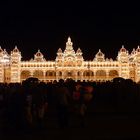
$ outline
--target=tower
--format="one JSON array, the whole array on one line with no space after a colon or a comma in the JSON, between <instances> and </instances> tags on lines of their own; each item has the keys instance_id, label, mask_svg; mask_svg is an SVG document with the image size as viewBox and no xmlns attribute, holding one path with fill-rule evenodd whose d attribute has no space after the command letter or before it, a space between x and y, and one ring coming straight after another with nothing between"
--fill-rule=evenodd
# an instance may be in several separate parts
<instances>
[{"instance_id":1,"label":"tower","mask_svg":"<svg viewBox=\"0 0 140 140\"><path fill-rule=\"evenodd\" d=\"M118 58L120 70L119 71L120 74L119 74L121 77L126 79L129 78L129 53L128 52L124 47L123 45L122 47L118 53L117 60Z\"/></svg>"},{"instance_id":2,"label":"tower","mask_svg":"<svg viewBox=\"0 0 140 140\"><path fill-rule=\"evenodd\" d=\"M77 65L77 66L81 66L84 59L83 60L82 52L80 48L78 48L76 52Z\"/></svg>"},{"instance_id":3,"label":"tower","mask_svg":"<svg viewBox=\"0 0 140 140\"><path fill-rule=\"evenodd\" d=\"M11 83L19 83L20 81L20 74L21 64L20 66L21 62L21 53L18 49L16 45L14 49L13 50L12 52L11 50Z\"/></svg>"},{"instance_id":4,"label":"tower","mask_svg":"<svg viewBox=\"0 0 140 140\"><path fill-rule=\"evenodd\" d=\"M64 57L67 56L74 56L75 58L75 52L73 48L73 44L70 37L68 37L68 39L66 43L66 47L64 51Z\"/></svg>"},{"instance_id":5,"label":"tower","mask_svg":"<svg viewBox=\"0 0 140 140\"><path fill-rule=\"evenodd\" d=\"M0 46L0 81L1 83L4 82L4 71L3 58L3 50Z\"/></svg>"},{"instance_id":6,"label":"tower","mask_svg":"<svg viewBox=\"0 0 140 140\"><path fill-rule=\"evenodd\" d=\"M139 82L140 80L140 47L138 46L135 53L135 64L136 78L136 82Z\"/></svg>"},{"instance_id":7,"label":"tower","mask_svg":"<svg viewBox=\"0 0 140 140\"><path fill-rule=\"evenodd\" d=\"M136 61L136 51L134 47L130 55L129 56L129 78L133 80L134 81L136 81L136 63L135 65Z\"/></svg>"},{"instance_id":8,"label":"tower","mask_svg":"<svg viewBox=\"0 0 140 140\"><path fill-rule=\"evenodd\" d=\"M62 66L63 60L63 53L61 48L59 48L57 52L56 62L57 66Z\"/></svg>"}]
</instances>

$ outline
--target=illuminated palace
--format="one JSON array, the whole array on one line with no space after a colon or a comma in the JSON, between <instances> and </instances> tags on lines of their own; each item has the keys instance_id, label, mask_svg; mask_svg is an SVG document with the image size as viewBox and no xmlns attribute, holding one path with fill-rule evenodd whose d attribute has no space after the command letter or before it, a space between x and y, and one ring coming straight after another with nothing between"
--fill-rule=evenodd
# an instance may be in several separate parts
<instances>
[{"instance_id":1,"label":"illuminated palace","mask_svg":"<svg viewBox=\"0 0 140 140\"><path fill-rule=\"evenodd\" d=\"M3 83L12 83L21 82L26 79L30 77L35 77L39 79L40 81L49 82L56 80L63 79L71 78L75 80L76 82L77 80L84 81L82 80L89 81L102 81L111 80L116 77L121 77L126 79L129 78L136 82L140 81L140 50L139 46L138 46L137 50L133 49L130 55L123 45L122 48L119 50L118 55L116 60L105 58L105 55L101 52L100 48L99 50L95 56L92 61L88 61L83 58L81 49L79 47L76 52L73 48L73 44L70 37L69 37L66 43L66 47L64 51L61 50L61 48L58 49L56 58L54 61L50 61L46 60L40 50L34 55L34 59L32 59L28 61L22 61L21 58L21 53L16 46L11 52L9 55L5 49L3 50L0 46L0 82Z\"/></svg>"}]
</instances>

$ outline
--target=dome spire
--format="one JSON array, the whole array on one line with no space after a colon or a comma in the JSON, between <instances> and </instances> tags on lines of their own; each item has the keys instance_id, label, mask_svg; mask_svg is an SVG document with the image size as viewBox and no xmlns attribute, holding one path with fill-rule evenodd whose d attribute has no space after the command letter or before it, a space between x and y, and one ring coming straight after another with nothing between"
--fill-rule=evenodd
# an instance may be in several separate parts
<instances>
[{"instance_id":1,"label":"dome spire","mask_svg":"<svg viewBox=\"0 0 140 140\"><path fill-rule=\"evenodd\" d=\"M123 44L120 50L120 52L125 52L126 54L127 51L124 46Z\"/></svg>"},{"instance_id":2,"label":"dome spire","mask_svg":"<svg viewBox=\"0 0 140 140\"><path fill-rule=\"evenodd\" d=\"M136 50L138 52L140 52L140 49L139 44Z\"/></svg>"},{"instance_id":3,"label":"dome spire","mask_svg":"<svg viewBox=\"0 0 140 140\"><path fill-rule=\"evenodd\" d=\"M15 45L15 48L13 50L14 53L18 53L19 51L17 47L17 45Z\"/></svg>"},{"instance_id":4,"label":"dome spire","mask_svg":"<svg viewBox=\"0 0 140 140\"><path fill-rule=\"evenodd\" d=\"M70 35L68 38L68 41L70 44L71 40Z\"/></svg>"}]
</instances>

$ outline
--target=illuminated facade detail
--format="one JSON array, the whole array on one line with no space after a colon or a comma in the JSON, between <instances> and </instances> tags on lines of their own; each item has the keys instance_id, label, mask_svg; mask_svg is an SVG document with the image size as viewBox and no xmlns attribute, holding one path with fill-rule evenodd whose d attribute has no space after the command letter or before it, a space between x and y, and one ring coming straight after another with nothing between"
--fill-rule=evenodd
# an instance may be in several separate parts
<instances>
[{"instance_id":1,"label":"illuminated facade detail","mask_svg":"<svg viewBox=\"0 0 140 140\"><path fill-rule=\"evenodd\" d=\"M70 37L69 37L66 43L66 47L64 51L63 52L61 48L58 49L57 54L55 61L50 61L46 60L40 50L34 55L34 58L28 61L22 61L21 58L22 58L21 53L16 46L9 55L5 49L3 50L0 46L0 82L3 83L10 83L21 82L26 79L30 77L34 77L39 78L39 80L46 82L50 82L55 80L71 78L75 80L76 82L77 80L84 81L82 80L89 81L104 81L111 80L116 77L121 77L127 79L129 78L136 82L140 82L140 48L138 45L137 49L133 49L131 53L129 55L129 53L124 47L124 46L119 50L118 55L116 60L105 58L105 56L103 52L99 49L99 50L95 56L95 58L91 61L84 60L81 49L79 47L76 52L73 48L73 44Z\"/></svg>"}]
</instances>

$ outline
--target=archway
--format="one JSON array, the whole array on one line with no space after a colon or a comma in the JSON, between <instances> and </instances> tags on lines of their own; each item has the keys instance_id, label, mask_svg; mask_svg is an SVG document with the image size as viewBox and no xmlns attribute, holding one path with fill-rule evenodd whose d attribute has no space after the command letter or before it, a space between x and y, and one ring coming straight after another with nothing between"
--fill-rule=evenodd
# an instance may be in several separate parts
<instances>
[{"instance_id":1,"label":"archway","mask_svg":"<svg viewBox=\"0 0 140 140\"><path fill-rule=\"evenodd\" d=\"M55 81L56 77L56 73L57 72L53 71L50 70L46 72L46 79L54 79Z\"/></svg>"},{"instance_id":2,"label":"archway","mask_svg":"<svg viewBox=\"0 0 140 140\"><path fill-rule=\"evenodd\" d=\"M104 70L98 70L96 73L96 80L106 80L106 71Z\"/></svg>"},{"instance_id":3,"label":"archway","mask_svg":"<svg viewBox=\"0 0 140 140\"><path fill-rule=\"evenodd\" d=\"M62 73L63 72L59 71L57 77L58 79L62 79Z\"/></svg>"},{"instance_id":4,"label":"archway","mask_svg":"<svg viewBox=\"0 0 140 140\"><path fill-rule=\"evenodd\" d=\"M134 82L135 80L136 75L135 68L134 70L130 70L129 74L130 80L131 78Z\"/></svg>"},{"instance_id":5,"label":"archway","mask_svg":"<svg viewBox=\"0 0 140 140\"><path fill-rule=\"evenodd\" d=\"M79 70L77 73L77 80L81 80L81 72Z\"/></svg>"},{"instance_id":6,"label":"archway","mask_svg":"<svg viewBox=\"0 0 140 140\"><path fill-rule=\"evenodd\" d=\"M113 79L114 78L119 77L118 71L116 70L110 70L109 73L109 79Z\"/></svg>"},{"instance_id":7,"label":"archway","mask_svg":"<svg viewBox=\"0 0 140 140\"><path fill-rule=\"evenodd\" d=\"M41 80L43 80L44 76L43 78L43 71L39 70L35 70L33 73L33 77L37 78Z\"/></svg>"},{"instance_id":8,"label":"archway","mask_svg":"<svg viewBox=\"0 0 140 140\"><path fill-rule=\"evenodd\" d=\"M25 80L31 76L31 75L30 71L26 70L23 70L20 75L21 81Z\"/></svg>"},{"instance_id":9,"label":"archway","mask_svg":"<svg viewBox=\"0 0 140 140\"><path fill-rule=\"evenodd\" d=\"M87 70L83 72L83 78L87 80L93 80L94 76L94 75L93 71L89 70Z\"/></svg>"},{"instance_id":10,"label":"archway","mask_svg":"<svg viewBox=\"0 0 140 140\"><path fill-rule=\"evenodd\" d=\"M64 74L64 79L71 79L75 80L75 72L73 71L65 71Z\"/></svg>"}]
</instances>

